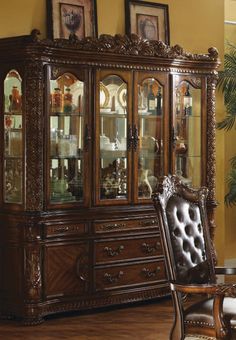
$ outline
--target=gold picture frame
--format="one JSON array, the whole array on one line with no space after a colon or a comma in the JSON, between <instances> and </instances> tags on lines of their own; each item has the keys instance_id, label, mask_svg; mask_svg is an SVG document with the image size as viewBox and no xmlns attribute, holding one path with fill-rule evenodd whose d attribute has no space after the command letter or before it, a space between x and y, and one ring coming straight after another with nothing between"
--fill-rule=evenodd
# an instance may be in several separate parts
<instances>
[{"instance_id":1,"label":"gold picture frame","mask_svg":"<svg viewBox=\"0 0 236 340\"><path fill-rule=\"evenodd\" d=\"M125 0L126 26L126 34L130 35L132 33L136 34L145 39L152 40L160 40L167 44L171 43L170 42L169 33L169 16L168 5L156 3L137 0Z\"/></svg>"},{"instance_id":2,"label":"gold picture frame","mask_svg":"<svg viewBox=\"0 0 236 340\"><path fill-rule=\"evenodd\" d=\"M97 33L96 0L47 0L47 24L48 38L55 39L59 38L64 39L68 39L70 35L75 36L79 39L82 39L89 36L92 37L97 37Z\"/></svg>"}]
</instances>

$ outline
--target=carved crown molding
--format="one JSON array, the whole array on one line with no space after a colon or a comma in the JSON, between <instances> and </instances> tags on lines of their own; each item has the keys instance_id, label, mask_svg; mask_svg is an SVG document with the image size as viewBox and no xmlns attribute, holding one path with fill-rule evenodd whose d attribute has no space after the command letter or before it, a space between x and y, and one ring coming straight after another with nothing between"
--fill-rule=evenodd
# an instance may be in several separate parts
<instances>
[{"instance_id":1,"label":"carved crown molding","mask_svg":"<svg viewBox=\"0 0 236 340\"><path fill-rule=\"evenodd\" d=\"M86 37L80 40L74 35L72 33L69 39L59 39L51 40L47 39L41 40L37 36L41 33L36 29L31 32L29 39L31 42L58 48L74 48L83 51L106 53L111 53L121 55L146 56L178 59L187 60L194 60L217 61L219 56L218 50L214 47L210 47L208 50L208 54L194 54L186 52L180 45L170 46L161 41L150 40L144 39L134 34L124 36L117 34L114 36L103 34L98 38Z\"/></svg>"}]
</instances>

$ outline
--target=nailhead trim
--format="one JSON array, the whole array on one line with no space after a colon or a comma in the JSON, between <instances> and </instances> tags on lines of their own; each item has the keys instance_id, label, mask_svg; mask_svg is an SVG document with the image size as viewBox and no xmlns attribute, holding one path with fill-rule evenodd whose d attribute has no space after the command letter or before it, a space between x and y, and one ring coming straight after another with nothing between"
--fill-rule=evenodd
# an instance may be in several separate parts
<instances>
[{"instance_id":1,"label":"nailhead trim","mask_svg":"<svg viewBox=\"0 0 236 340\"><path fill-rule=\"evenodd\" d=\"M187 320L183 322L186 324L196 325L200 326L199 325L203 326L212 327L210 328L214 327L214 324L206 323L208 322L196 321L191 321Z\"/></svg>"},{"instance_id":2,"label":"nailhead trim","mask_svg":"<svg viewBox=\"0 0 236 340\"><path fill-rule=\"evenodd\" d=\"M196 335L187 334L186 338L184 339L189 340L201 339L210 340L214 340L217 338L213 337L209 337L201 335L196 336Z\"/></svg>"}]
</instances>

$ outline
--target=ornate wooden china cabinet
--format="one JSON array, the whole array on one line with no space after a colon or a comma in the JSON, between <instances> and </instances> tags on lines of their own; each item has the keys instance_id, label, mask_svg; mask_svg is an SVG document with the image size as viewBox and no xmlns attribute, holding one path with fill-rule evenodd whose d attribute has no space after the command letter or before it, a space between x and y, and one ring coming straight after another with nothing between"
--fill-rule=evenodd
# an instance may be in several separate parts
<instances>
[{"instance_id":1,"label":"ornate wooden china cabinet","mask_svg":"<svg viewBox=\"0 0 236 340\"><path fill-rule=\"evenodd\" d=\"M214 94L217 75L216 70L219 64L217 51L212 47L207 54L197 55L187 53L179 46L170 47L161 42L143 40L134 35L130 37L104 35L97 39L87 38L83 40L39 40L37 29L30 35L0 40L1 161L0 180L1 184L0 239L0 310L2 317L18 317L28 324L40 323L46 315L61 312L85 309L151 299L168 295L169 291L166 279L165 264L159 230L151 198L159 177L170 172L178 174L186 182L198 186L202 184L209 187L208 207L209 227L214 230L213 212L215 205L215 139Z\"/></svg>"}]
</instances>

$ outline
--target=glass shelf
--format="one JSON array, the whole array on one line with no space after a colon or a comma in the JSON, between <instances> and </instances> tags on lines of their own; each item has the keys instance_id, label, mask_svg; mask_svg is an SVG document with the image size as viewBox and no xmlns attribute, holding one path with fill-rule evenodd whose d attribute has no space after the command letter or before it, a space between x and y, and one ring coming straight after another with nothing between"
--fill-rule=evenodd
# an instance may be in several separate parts
<instances>
[{"instance_id":1,"label":"glass shelf","mask_svg":"<svg viewBox=\"0 0 236 340\"><path fill-rule=\"evenodd\" d=\"M50 169L49 184L50 182L50 202L54 204L82 202L84 192L83 188L84 158L83 146L84 136L84 105L85 101L84 94L84 82L78 79L73 74L65 73L55 80L50 80L50 139L49 143L50 153L49 159Z\"/></svg>"},{"instance_id":2,"label":"glass shelf","mask_svg":"<svg viewBox=\"0 0 236 340\"><path fill-rule=\"evenodd\" d=\"M23 123L22 110L22 81L19 73L15 70L11 70L7 75L4 81L4 202L8 203L21 204L23 196L23 134L22 127Z\"/></svg>"},{"instance_id":3,"label":"glass shelf","mask_svg":"<svg viewBox=\"0 0 236 340\"><path fill-rule=\"evenodd\" d=\"M174 111L175 115L174 119L175 125L174 130L178 139L175 145L175 152L176 156L175 165L175 171L179 176L184 178L185 182L195 186L201 186L201 161L202 157L201 152L201 89L196 88L186 81L179 81L176 87L174 98Z\"/></svg>"},{"instance_id":4,"label":"glass shelf","mask_svg":"<svg viewBox=\"0 0 236 340\"><path fill-rule=\"evenodd\" d=\"M158 181L158 177L163 175L163 100L163 87L155 78L145 78L138 86L138 133L139 137L138 160L138 199L150 199L153 191Z\"/></svg>"},{"instance_id":5,"label":"glass shelf","mask_svg":"<svg viewBox=\"0 0 236 340\"><path fill-rule=\"evenodd\" d=\"M128 194L127 189L127 155L128 157L127 148L127 84L118 75L109 75L100 82L100 108L99 112L100 128L100 181L99 185L100 189L99 199L126 199Z\"/></svg>"}]
</instances>

